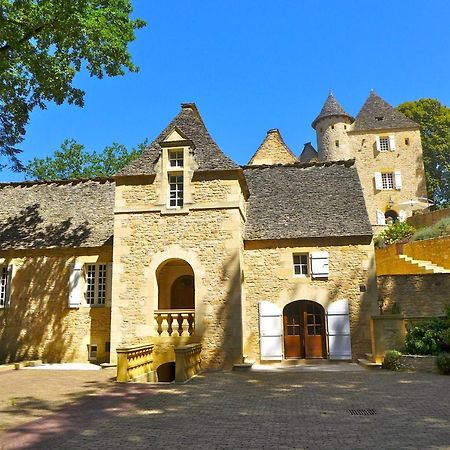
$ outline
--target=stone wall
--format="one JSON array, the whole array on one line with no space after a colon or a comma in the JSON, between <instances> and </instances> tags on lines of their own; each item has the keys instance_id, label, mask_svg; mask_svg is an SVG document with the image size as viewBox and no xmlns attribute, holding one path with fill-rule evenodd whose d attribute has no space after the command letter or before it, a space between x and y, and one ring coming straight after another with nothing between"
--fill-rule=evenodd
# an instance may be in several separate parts
<instances>
[{"instance_id":1,"label":"stone wall","mask_svg":"<svg viewBox=\"0 0 450 450\"><path fill-rule=\"evenodd\" d=\"M443 218L450 217L450 208L444 208L446 209L441 209L433 211L427 211L423 213L417 213L407 219L408 223L418 229L431 226Z\"/></svg>"},{"instance_id":2,"label":"stone wall","mask_svg":"<svg viewBox=\"0 0 450 450\"><path fill-rule=\"evenodd\" d=\"M97 360L101 362L110 360L107 345L110 341L110 302L107 298L105 306L91 307L83 299L79 308L68 308L70 263L110 263L112 259L112 247L101 248L28 250L5 251L0 254L0 264L13 265L13 272L11 296L9 306L0 310L0 363L38 358L50 362L88 361L88 345L97 345Z\"/></svg>"},{"instance_id":3,"label":"stone wall","mask_svg":"<svg viewBox=\"0 0 450 450\"><path fill-rule=\"evenodd\" d=\"M201 199L201 204L197 202L177 210L167 211L163 209L155 210L156 205L151 205L145 210L137 212L132 204L122 205L120 211L116 208L114 235L114 259L112 321L112 357L115 347L122 345L133 345L143 342L155 343L154 355L157 360L163 361L162 353L173 355L173 346L196 342L203 343L202 355L204 366L209 368L228 367L242 358L241 290L243 214L239 182L235 179L211 180L205 174L200 181L197 177L190 187L193 198ZM182 260L191 266L194 274L195 292L195 335L189 338L163 339L158 336L154 313L158 306L158 287L157 276L158 268L172 258ZM136 194L135 199L136 204L141 204L145 201ZM123 185L125 190L139 192L128 185ZM144 196L148 189L142 191ZM220 197L217 202L217 192Z\"/></svg>"},{"instance_id":4,"label":"stone wall","mask_svg":"<svg viewBox=\"0 0 450 450\"><path fill-rule=\"evenodd\" d=\"M351 240L335 239L323 239L319 241L287 241L259 243L255 241L246 243L244 255L245 266L245 313L244 352L251 359L259 360L259 332L258 303L263 300L273 302L282 310L285 305L296 300L311 300L319 303L326 309L333 300L345 299L349 301L352 353L354 359L370 351L371 343L369 318L378 311L373 262L373 245L352 243ZM293 253L309 253L315 251L329 251L329 279L312 279L308 276L304 277L295 276L293 272Z\"/></svg>"},{"instance_id":5,"label":"stone wall","mask_svg":"<svg viewBox=\"0 0 450 450\"><path fill-rule=\"evenodd\" d=\"M419 241L413 241L403 245L402 248L403 254L419 260L431 261L431 262L447 269L450 269L450 236L436 238Z\"/></svg>"},{"instance_id":6,"label":"stone wall","mask_svg":"<svg viewBox=\"0 0 450 450\"><path fill-rule=\"evenodd\" d=\"M384 300L384 311L390 311L395 303L398 307L397 311L407 316L440 316L444 314L444 309L446 305L450 305L450 274L435 274L431 275L397 275L377 276L377 282L379 294Z\"/></svg>"},{"instance_id":7,"label":"stone wall","mask_svg":"<svg viewBox=\"0 0 450 450\"><path fill-rule=\"evenodd\" d=\"M390 208L398 212L403 209L408 216L413 215L411 206L401 203L420 197L426 197L426 190L420 134L419 130L410 130L404 131L396 130L378 131L369 132L360 132L350 131L350 143L366 201L370 222L376 226L377 222L376 210L378 209L384 212ZM402 188L389 190L375 190L374 172L393 172L397 170L401 171L402 183ZM376 148L376 136L385 136L395 134L396 151L378 152ZM377 226L374 230L378 231L384 228ZM410 141L406 145L406 139Z\"/></svg>"}]
</instances>

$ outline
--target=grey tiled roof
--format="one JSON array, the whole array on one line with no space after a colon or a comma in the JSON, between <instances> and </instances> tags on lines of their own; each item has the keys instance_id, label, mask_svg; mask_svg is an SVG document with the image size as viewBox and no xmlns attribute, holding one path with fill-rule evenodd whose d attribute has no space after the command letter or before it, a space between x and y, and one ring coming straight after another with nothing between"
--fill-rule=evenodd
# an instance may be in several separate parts
<instances>
[{"instance_id":1,"label":"grey tiled roof","mask_svg":"<svg viewBox=\"0 0 450 450\"><path fill-rule=\"evenodd\" d=\"M106 245L112 245L113 225L114 193L114 182L107 179L100 180L47 182L31 182L0 184L0 250L61 247L94 247Z\"/></svg>"},{"instance_id":2,"label":"grey tiled roof","mask_svg":"<svg viewBox=\"0 0 450 450\"><path fill-rule=\"evenodd\" d=\"M299 161L302 163L306 163L314 161L318 161L318 153L314 148L311 142L307 142L306 144L305 142L302 152L299 157Z\"/></svg>"},{"instance_id":3,"label":"grey tiled roof","mask_svg":"<svg viewBox=\"0 0 450 450\"><path fill-rule=\"evenodd\" d=\"M245 166L244 173L250 190L250 194L245 235L246 240L259 240L355 236L370 236L372 232L358 175L353 160L346 161L304 164L265 166Z\"/></svg>"},{"instance_id":4,"label":"grey tiled roof","mask_svg":"<svg viewBox=\"0 0 450 450\"><path fill-rule=\"evenodd\" d=\"M319 114L312 123L312 127L315 129L317 122L321 119L327 117L338 116L342 116L347 117L353 121L353 117L348 114L337 101L332 93L330 92Z\"/></svg>"},{"instance_id":5,"label":"grey tiled roof","mask_svg":"<svg viewBox=\"0 0 450 450\"><path fill-rule=\"evenodd\" d=\"M391 129L404 128L417 128L420 126L415 122L408 118L402 113L394 108L372 91L355 119L353 130L364 130Z\"/></svg>"},{"instance_id":6,"label":"grey tiled roof","mask_svg":"<svg viewBox=\"0 0 450 450\"><path fill-rule=\"evenodd\" d=\"M120 176L155 174L154 166L158 159L162 150L160 144L175 127L190 140L194 145L194 158L198 166L197 170L227 170L240 168L233 161L224 154L209 134L195 105L190 103L182 104L182 108L180 112L139 157L116 174Z\"/></svg>"}]
</instances>

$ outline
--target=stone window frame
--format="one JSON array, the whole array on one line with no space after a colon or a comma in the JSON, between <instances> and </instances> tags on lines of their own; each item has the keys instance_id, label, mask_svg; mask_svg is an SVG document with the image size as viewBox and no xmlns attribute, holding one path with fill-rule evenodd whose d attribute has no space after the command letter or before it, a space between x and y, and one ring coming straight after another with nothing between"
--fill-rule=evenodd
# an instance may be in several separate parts
<instances>
[{"instance_id":1,"label":"stone window frame","mask_svg":"<svg viewBox=\"0 0 450 450\"><path fill-rule=\"evenodd\" d=\"M310 276L311 271L310 266L310 260L309 253L293 253L293 273L294 277L306 277Z\"/></svg>"},{"instance_id":2,"label":"stone window frame","mask_svg":"<svg viewBox=\"0 0 450 450\"><path fill-rule=\"evenodd\" d=\"M168 190L167 209L181 209L184 204L184 176L183 172L176 172L168 171Z\"/></svg>"},{"instance_id":3,"label":"stone window frame","mask_svg":"<svg viewBox=\"0 0 450 450\"><path fill-rule=\"evenodd\" d=\"M169 170L174 169L179 169L184 167L184 152L183 148L177 148L173 149L169 149L168 154L168 162L169 162L168 166Z\"/></svg>"},{"instance_id":4,"label":"stone window frame","mask_svg":"<svg viewBox=\"0 0 450 450\"><path fill-rule=\"evenodd\" d=\"M84 268L85 276L85 302L87 306L94 307L104 307L106 304L108 293L108 265L105 263L86 263Z\"/></svg>"},{"instance_id":5,"label":"stone window frame","mask_svg":"<svg viewBox=\"0 0 450 450\"><path fill-rule=\"evenodd\" d=\"M382 152L388 152L390 149L389 140L389 136L380 136L379 139L379 151Z\"/></svg>"}]
</instances>

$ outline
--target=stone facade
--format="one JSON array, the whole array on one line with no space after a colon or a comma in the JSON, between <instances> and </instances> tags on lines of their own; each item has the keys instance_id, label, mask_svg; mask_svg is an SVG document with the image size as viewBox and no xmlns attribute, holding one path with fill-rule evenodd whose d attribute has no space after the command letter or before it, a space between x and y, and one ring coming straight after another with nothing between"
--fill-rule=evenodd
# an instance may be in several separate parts
<instances>
[{"instance_id":1,"label":"stone facade","mask_svg":"<svg viewBox=\"0 0 450 450\"><path fill-rule=\"evenodd\" d=\"M354 158L363 190L370 221L376 234L386 226L385 215L403 220L412 215L412 211L429 206L425 200L427 196L419 126L407 118L372 92L355 120L346 114L330 93L321 112L312 124L316 131L319 158L323 161L342 160ZM388 174L392 179L392 187L382 184L381 175ZM386 141L386 146L380 145L379 139Z\"/></svg>"},{"instance_id":2,"label":"stone facade","mask_svg":"<svg viewBox=\"0 0 450 450\"><path fill-rule=\"evenodd\" d=\"M76 262L82 264L109 264L112 260L112 247L84 249L54 249L13 251L1 252L0 265L13 265L13 280L9 307L0 308L0 363L32 359L41 359L48 362L73 361L87 361L89 357L89 346L97 345L97 354L95 360L99 362L109 361L110 324L111 318L111 298L108 292L105 305L94 307L87 305L85 299L81 297L79 307L72 308L68 306L70 265Z\"/></svg>"},{"instance_id":3,"label":"stone facade","mask_svg":"<svg viewBox=\"0 0 450 450\"><path fill-rule=\"evenodd\" d=\"M330 240L324 239L319 243L313 240L288 240L281 242L247 242L245 246L244 261L245 275L245 320L246 324L244 339L245 345L244 352L251 359L259 359L259 331L258 308L260 300L266 300L276 304L281 311L288 304L297 300L311 300L320 304L326 310L332 302L341 299L347 299L349 303L350 328L353 358L362 356L370 346L370 330L368 325L370 316L377 312L376 291L374 272L373 246L369 243L354 243L344 239ZM294 275L293 266L293 254L308 254L316 251L327 251L329 255L329 277L325 279L314 279L309 276L301 277Z\"/></svg>"}]
</instances>

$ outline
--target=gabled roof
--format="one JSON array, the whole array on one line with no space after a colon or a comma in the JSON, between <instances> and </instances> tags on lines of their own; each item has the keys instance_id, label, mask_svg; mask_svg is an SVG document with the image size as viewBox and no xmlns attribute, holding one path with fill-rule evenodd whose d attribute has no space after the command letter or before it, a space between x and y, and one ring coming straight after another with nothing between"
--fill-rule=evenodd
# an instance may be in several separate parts
<instances>
[{"instance_id":1,"label":"gabled roof","mask_svg":"<svg viewBox=\"0 0 450 450\"><path fill-rule=\"evenodd\" d=\"M63 247L96 247L106 245L112 245L114 198L114 183L110 178L84 181L28 182L0 184L0 250Z\"/></svg>"},{"instance_id":2,"label":"gabled roof","mask_svg":"<svg viewBox=\"0 0 450 450\"><path fill-rule=\"evenodd\" d=\"M353 117L348 114L337 101L331 91L330 92L319 114L312 123L312 127L315 129L318 121L322 119L327 117L340 116L346 117L353 121Z\"/></svg>"},{"instance_id":3,"label":"gabled roof","mask_svg":"<svg viewBox=\"0 0 450 450\"><path fill-rule=\"evenodd\" d=\"M372 91L355 119L353 131L366 130L391 129L404 128L419 128L418 124L393 107L380 97L376 93Z\"/></svg>"},{"instance_id":4,"label":"gabled roof","mask_svg":"<svg viewBox=\"0 0 450 450\"><path fill-rule=\"evenodd\" d=\"M299 157L299 160L301 163L318 162L319 160L318 152L316 151L311 143L312 142L307 142L306 144L305 142L302 152Z\"/></svg>"},{"instance_id":5,"label":"gabled roof","mask_svg":"<svg viewBox=\"0 0 450 450\"><path fill-rule=\"evenodd\" d=\"M278 129L272 129L267 132L267 135L251 159L248 165L273 164L281 164L294 163L298 160L294 154L285 143Z\"/></svg>"},{"instance_id":6,"label":"gabled roof","mask_svg":"<svg viewBox=\"0 0 450 450\"><path fill-rule=\"evenodd\" d=\"M245 235L245 240L264 240L281 239L366 236L371 236L372 232L359 179L353 160L346 161L305 164L266 166L245 166L244 171L250 192Z\"/></svg>"},{"instance_id":7,"label":"gabled roof","mask_svg":"<svg viewBox=\"0 0 450 450\"><path fill-rule=\"evenodd\" d=\"M197 170L203 171L218 170L227 170L240 168L232 160L225 155L214 141L207 130L195 104L191 103L183 103L179 113L139 157L117 173L118 176L155 174L154 167L159 158L162 149L160 145L169 134L175 129L192 142L194 154L194 158L198 166Z\"/></svg>"}]
</instances>

